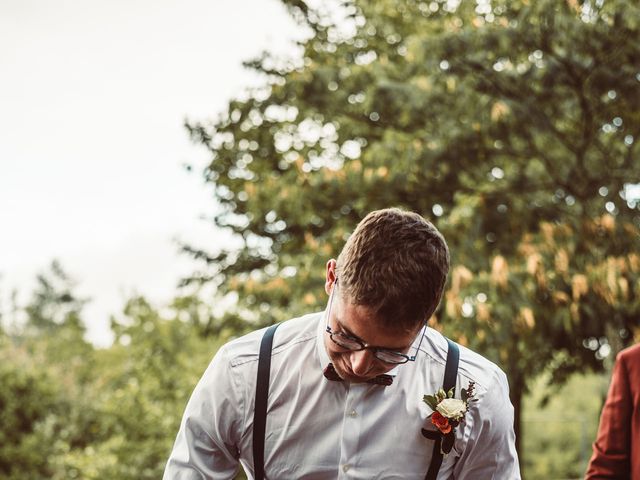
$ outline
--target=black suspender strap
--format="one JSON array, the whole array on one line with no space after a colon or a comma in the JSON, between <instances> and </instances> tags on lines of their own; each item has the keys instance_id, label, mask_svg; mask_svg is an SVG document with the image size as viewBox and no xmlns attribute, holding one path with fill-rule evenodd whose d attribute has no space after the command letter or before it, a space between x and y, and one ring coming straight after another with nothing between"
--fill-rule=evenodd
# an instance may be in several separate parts
<instances>
[{"instance_id":1,"label":"black suspender strap","mask_svg":"<svg viewBox=\"0 0 640 480\"><path fill-rule=\"evenodd\" d=\"M448 350L443 383L443 389L447 392L452 389L455 396L455 391L458 367L459 363L459 349L456 343L447 338Z\"/></svg>"},{"instance_id":2,"label":"black suspender strap","mask_svg":"<svg viewBox=\"0 0 640 480\"><path fill-rule=\"evenodd\" d=\"M447 338L448 350L444 376L443 385L444 392L448 392L452 388L455 396L455 389L459 359L459 349L456 343ZM425 480L436 480L438 472L441 466L443 459L441 448L443 437L440 433L434 437L430 437L435 440L431 461Z\"/></svg>"},{"instance_id":3,"label":"black suspender strap","mask_svg":"<svg viewBox=\"0 0 640 480\"><path fill-rule=\"evenodd\" d=\"M253 433L254 480L264 480L264 445L269 384L271 359L271 354L274 332L280 324L276 324L269 327L266 331L262 339L260 346L258 365L254 413Z\"/></svg>"}]
</instances>

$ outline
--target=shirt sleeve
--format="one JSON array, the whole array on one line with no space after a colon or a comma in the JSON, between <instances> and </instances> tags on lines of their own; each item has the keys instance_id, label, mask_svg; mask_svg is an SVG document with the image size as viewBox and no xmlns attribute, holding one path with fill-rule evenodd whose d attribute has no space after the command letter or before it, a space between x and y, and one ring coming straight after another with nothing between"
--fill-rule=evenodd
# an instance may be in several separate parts
<instances>
[{"instance_id":1,"label":"shirt sleeve","mask_svg":"<svg viewBox=\"0 0 640 480\"><path fill-rule=\"evenodd\" d=\"M490 480L499 480L506 479L517 480L521 478L518 458L515 446L514 417L514 410L509 398L509 388L505 374L500 370L496 370L493 380L482 397L470 406L467 423L469 430L468 437L461 455L454 469L454 479L459 480L473 480L477 479Z\"/></svg>"},{"instance_id":2,"label":"shirt sleeve","mask_svg":"<svg viewBox=\"0 0 640 480\"><path fill-rule=\"evenodd\" d=\"M590 460L586 476L586 480L601 479L610 479L629 478L630 466L630 430L632 411L632 405L629 378L624 356L620 356L615 364L608 394L602 412L596 440L593 446L593 454Z\"/></svg>"},{"instance_id":3,"label":"shirt sleeve","mask_svg":"<svg viewBox=\"0 0 640 480\"><path fill-rule=\"evenodd\" d=\"M195 388L185 410L178 434L164 472L163 480L174 480L233 479L238 469L239 461L239 453L238 446L242 427L244 403L239 387L235 382L225 347L221 347Z\"/></svg>"}]
</instances>

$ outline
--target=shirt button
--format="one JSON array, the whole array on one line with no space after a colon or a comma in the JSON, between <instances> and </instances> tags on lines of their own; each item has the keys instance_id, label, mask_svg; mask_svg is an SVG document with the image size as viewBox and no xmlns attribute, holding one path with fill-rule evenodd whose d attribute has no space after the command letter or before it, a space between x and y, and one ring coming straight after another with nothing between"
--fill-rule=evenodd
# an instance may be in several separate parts
<instances>
[{"instance_id":1,"label":"shirt button","mask_svg":"<svg viewBox=\"0 0 640 480\"><path fill-rule=\"evenodd\" d=\"M351 417L357 417L358 415L356 411L354 410L352 410L347 414Z\"/></svg>"},{"instance_id":2,"label":"shirt button","mask_svg":"<svg viewBox=\"0 0 640 480\"><path fill-rule=\"evenodd\" d=\"M351 466L350 464L345 464L342 466L343 472L347 473L346 472L349 470Z\"/></svg>"}]
</instances>

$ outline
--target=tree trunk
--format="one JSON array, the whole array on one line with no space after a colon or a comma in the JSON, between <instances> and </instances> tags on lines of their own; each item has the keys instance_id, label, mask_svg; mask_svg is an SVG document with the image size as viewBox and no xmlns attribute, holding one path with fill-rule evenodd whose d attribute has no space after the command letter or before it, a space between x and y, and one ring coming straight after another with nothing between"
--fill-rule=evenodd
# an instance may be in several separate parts
<instances>
[{"instance_id":1,"label":"tree trunk","mask_svg":"<svg viewBox=\"0 0 640 480\"><path fill-rule=\"evenodd\" d=\"M510 399L514 408L514 426L516 445L516 449L518 454L520 467L522 474L522 467L524 463L522 444L523 427L522 422L522 402L524 390L524 382L519 376L515 376L510 379Z\"/></svg>"}]
</instances>

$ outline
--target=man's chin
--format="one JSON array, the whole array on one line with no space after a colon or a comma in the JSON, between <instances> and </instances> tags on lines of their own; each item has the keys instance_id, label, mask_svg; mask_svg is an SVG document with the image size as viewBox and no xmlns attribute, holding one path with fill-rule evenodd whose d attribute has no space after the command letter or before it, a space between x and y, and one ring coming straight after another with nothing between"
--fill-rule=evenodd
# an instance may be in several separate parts
<instances>
[{"instance_id":1,"label":"man's chin","mask_svg":"<svg viewBox=\"0 0 640 480\"><path fill-rule=\"evenodd\" d=\"M335 370L341 378L345 381L352 383L365 383L373 377L369 376L364 377L355 375L353 372L347 371L341 368Z\"/></svg>"}]
</instances>

